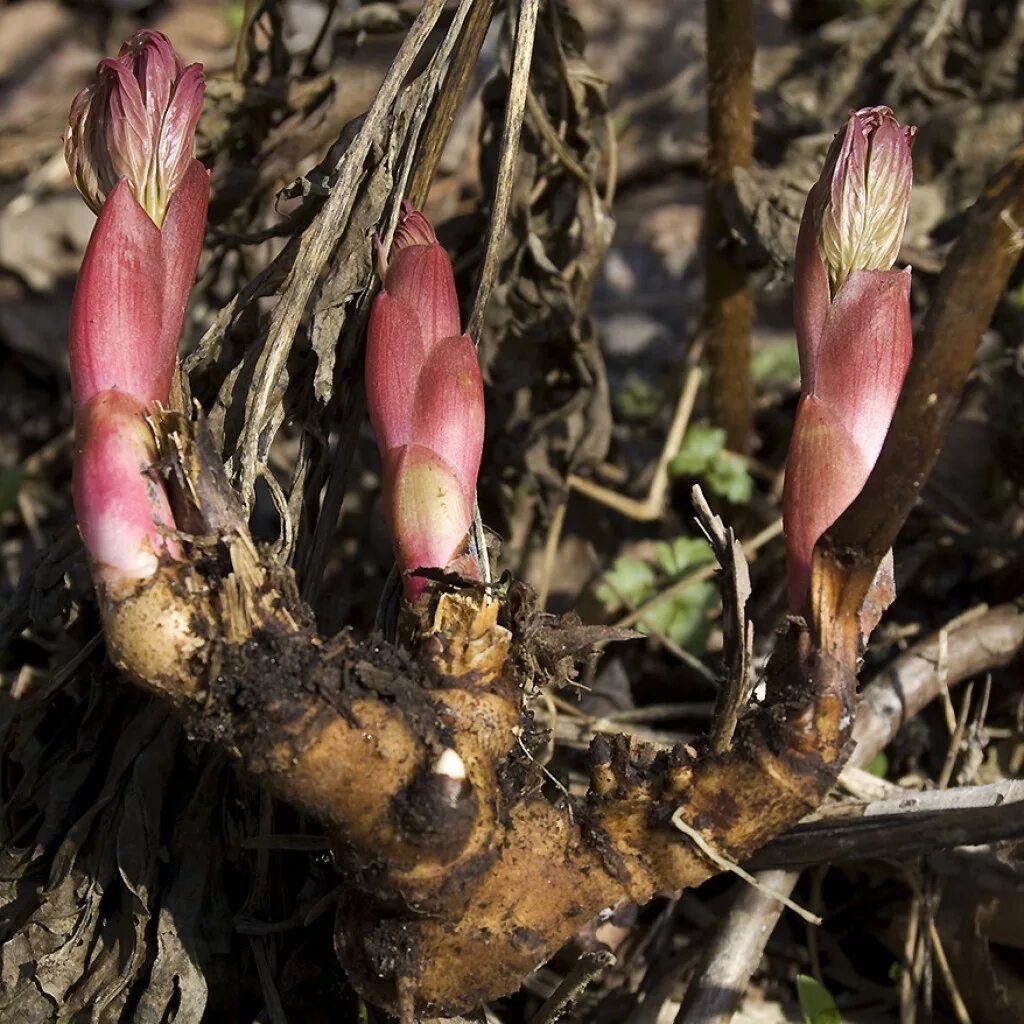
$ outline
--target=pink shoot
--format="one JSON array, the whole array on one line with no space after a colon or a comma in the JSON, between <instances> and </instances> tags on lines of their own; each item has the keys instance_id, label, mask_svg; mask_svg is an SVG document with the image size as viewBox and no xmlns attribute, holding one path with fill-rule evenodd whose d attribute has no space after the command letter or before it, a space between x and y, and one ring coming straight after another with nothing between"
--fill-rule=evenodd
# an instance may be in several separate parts
<instances>
[{"instance_id":1,"label":"pink shoot","mask_svg":"<svg viewBox=\"0 0 1024 1024\"><path fill-rule=\"evenodd\" d=\"M889 428L911 356L910 272L890 269L896 260L908 213L912 175L911 146L916 129L900 126L888 108L874 107L854 112L831 146L822 175L808 196L798 237L794 284L794 315L800 358L802 391L787 464L784 504L790 607L797 614L807 601L814 545L861 491L876 461Z\"/></svg>"},{"instance_id":2,"label":"pink shoot","mask_svg":"<svg viewBox=\"0 0 1024 1024\"><path fill-rule=\"evenodd\" d=\"M382 456L384 506L399 567L407 574L421 568L477 568L464 558L473 509L484 434L484 400L481 374L472 338L462 333L452 266L425 217L407 206L401 217L384 274L384 287L373 306L369 324L366 359L366 391L370 417ZM412 603L425 590L426 580L406 575L404 586L406 599Z\"/></svg>"},{"instance_id":3,"label":"pink shoot","mask_svg":"<svg viewBox=\"0 0 1024 1024\"><path fill-rule=\"evenodd\" d=\"M75 183L98 217L84 258L73 301L69 337L69 357L76 425L74 496L80 529L98 581L108 588L153 574L160 555L178 550L167 538L173 523L163 486L151 471L156 455L147 417L157 403L168 404L177 360L177 345L201 251L209 197L209 173L194 156L194 137L205 88L200 64L184 67L165 35L145 29L124 44L117 59L102 61L95 82L74 98L65 139L65 155Z\"/></svg>"}]
</instances>

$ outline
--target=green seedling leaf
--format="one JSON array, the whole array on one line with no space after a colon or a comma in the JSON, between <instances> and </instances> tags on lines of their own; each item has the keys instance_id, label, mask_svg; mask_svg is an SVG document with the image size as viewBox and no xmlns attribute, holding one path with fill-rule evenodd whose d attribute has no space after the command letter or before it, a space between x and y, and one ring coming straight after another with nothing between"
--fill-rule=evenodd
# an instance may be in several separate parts
<instances>
[{"instance_id":1,"label":"green seedling leaf","mask_svg":"<svg viewBox=\"0 0 1024 1024\"><path fill-rule=\"evenodd\" d=\"M753 481L742 458L723 450L725 442L725 431L720 428L699 425L690 428L679 450L670 463L669 470L673 476L702 477L714 493L737 505L749 502L753 494Z\"/></svg>"},{"instance_id":2,"label":"green seedling leaf","mask_svg":"<svg viewBox=\"0 0 1024 1024\"><path fill-rule=\"evenodd\" d=\"M660 568L668 575L676 578L713 560L713 554L707 542L703 539L683 536L669 541L658 541L655 546L655 557Z\"/></svg>"},{"instance_id":3,"label":"green seedling leaf","mask_svg":"<svg viewBox=\"0 0 1024 1024\"><path fill-rule=\"evenodd\" d=\"M832 997L827 990L813 977L801 974L797 976L797 993L804 1024L842 1024L842 1020Z\"/></svg>"},{"instance_id":4,"label":"green seedling leaf","mask_svg":"<svg viewBox=\"0 0 1024 1024\"><path fill-rule=\"evenodd\" d=\"M616 409L621 418L644 421L651 420L660 410L664 402L664 396L659 390L640 378L630 375L625 381L615 398Z\"/></svg>"},{"instance_id":5,"label":"green seedling leaf","mask_svg":"<svg viewBox=\"0 0 1024 1024\"><path fill-rule=\"evenodd\" d=\"M888 758L884 752L880 752L866 765L865 770L871 774L883 779L886 778L889 766Z\"/></svg>"},{"instance_id":6,"label":"green seedling leaf","mask_svg":"<svg viewBox=\"0 0 1024 1024\"><path fill-rule=\"evenodd\" d=\"M625 601L636 606L648 599L654 592L656 575L653 567L647 562L640 559L624 556L617 559L611 568L604 574L603 581L596 587L595 594L609 612L619 611Z\"/></svg>"},{"instance_id":7,"label":"green seedling leaf","mask_svg":"<svg viewBox=\"0 0 1024 1024\"><path fill-rule=\"evenodd\" d=\"M698 581L678 594L664 600L653 607L636 626L641 632L662 634L679 646L691 650L703 648L706 644L711 625L709 613L717 601L717 590L710 584Z\"/></svg>"},{"instance_id":8,"label":"green seedling leaf","mask_svg":"<svg viewBox=\"0 0 1024 1024\"><path fill-rule=\"evenodd\" d=\"M707 472L715 458L721 451L725 443L725 431L720 428L698 425L688 430L681 446L669 465L670 474L677 476L700 476Z\"/></svg>"},{"instance_id":9,"label":"green seedling leaf","mask_svg":"<svg viewBox=\"0 0 1024 1024\"><path fill-rule=\"evenodd\" d=\"M760 383L771 381L782 383L796 383L799 379L799 357L796 345L791 341L770 342L759 348L752 355L751 370L754 380Z\"/></svg>"},{"instance_id":10,"label":"green seedling leaf","mask_svg":"<svg viewBox=\"0 0 1024 1024\"><path fill-rule=\"evenodd\" d=\"M751 500L753 493L753 481L742 458L729 453L721 453L712 463L705 475L708 484L712 491L736 505L746 504Z\"/></svg>"},{"instance_id":11,"label":"green seedling leaf","mask_svg":"<svg viewBox=\"0 0 1024 1024\"><path fill-rule=\"evenodd\" d=\"M713 554L705 539L685 536L655 543L654 563L624 555L616 560L595 589L595 594L609 612L616 612L626 605L636 609L677 580L696 569L713 561ZM645 613L635 627L642 632L664 636L679 646L692 650L705 647L711 628L710 612L718 606L719 596L716 586L705 581L695 581L677 593L661 600Z\"/></svg>"}]
</instances>

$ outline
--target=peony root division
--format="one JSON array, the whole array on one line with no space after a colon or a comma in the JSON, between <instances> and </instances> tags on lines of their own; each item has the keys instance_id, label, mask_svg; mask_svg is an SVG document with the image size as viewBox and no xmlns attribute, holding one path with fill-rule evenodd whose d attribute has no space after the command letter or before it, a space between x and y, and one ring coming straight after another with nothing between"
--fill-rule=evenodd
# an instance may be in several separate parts
<instances>
[{"instance_id":1,"label":"peony root division","mask_svg":"<svg viewBox=\"0 0 1024 1024\"><path fill-rule=\"evenodd\" d=\"M720 868L672 824L679 815L717 852L740 861L820 804L843 765L853 720L855 660L820 644L823 622L789 622L767 672L767 698L745 711L728 750L714 754L705 743L660 749L620 737L592 741L590 793L577 807L547 800L528 757L532 720L527 696L540 686L567 682L572 656L616 635L538 613L518 585L500 599L482 582L468 538L484 427L483 387L473 343L462 331L450 262L423 216L407 208L401 220L370 323L366 365L368 406L384 464L384 503L408 603L401 646L342 635L319 637L290 572L259 552L202 421L191 423L172 395L178 337L201 243L209 190L207 173L191 155L203 84L197 65L185 69L163 35L144 31L100 67L98 84L75 100L66 148L73 175L99 216L76 293L70 340L77 432L74 502L99 593L110 657L137 684L171 703L194 735L226 749L268 789L325 824L348 885L337 916L337 949L355 985L372 1001L402 1014L459 1012L509 992L603 908L701 882ZM826 524L805 508L818 501L811 483L840 449L824 451L820 431L847 439L868 469L881 442L909 354L906 275L889 271L905 212L889 210L883 254L866 262L840 231L841 270L833 266L827 227L820 243L804 231L802 258L816 290L805 302L805 387L786 498L797 603L803 606L811 547ZM905 183L910 138L884 111L852 117L835 167L867 165L868 195L873 196L875 163ZM864 348L893 344L880 392L868 388ZM846 224L834 200L814 222ZM853 386L838 388L842 363L853 359ZM447 571L440 583L413 574L424 567Z\"/></svg>"},{"instance_id":2,"label":"peony root division","mask_svg":"<svg viewBox=\"0 0 1024 1024\"><path fill-rule=\"evenodd\" d=\"M855 680L850 667L816 651L810 632L796 621L781 638L768 679L768 699L742 718L730 751L714 756L704 744L661 750L620 737L592 741L590 793L580 806L556 806L540 794L534 772L521 756L519 740L530 743L528 687L557 681L564 657L592 645L594 636L528 609L519 589L501 604L482 586L430 589L418 604L418 627L403 649L346 634L327 640L315 634L288 572L261 565L239 517L213 545L185 540L187 560L169 560L118 603L106 629L113 658L136 682L171 701L194 734L226 748L270 790L326 824L349 884L337 916L338 953L357 988L376 1004L401 1012L455 1013L509 992L603 908L698 883L720 870L671 824L677 810L716 851L740 861L819 805L843 764L852 724ZM197 473L180 454L197 450L184 418L169 413L158 424L164 460L189 483L176 493L198 497L191 515L231 502L231 491L211 473ZM158 632L158 623L183 623L181 631Z\"/></svg>"}]
</instances>

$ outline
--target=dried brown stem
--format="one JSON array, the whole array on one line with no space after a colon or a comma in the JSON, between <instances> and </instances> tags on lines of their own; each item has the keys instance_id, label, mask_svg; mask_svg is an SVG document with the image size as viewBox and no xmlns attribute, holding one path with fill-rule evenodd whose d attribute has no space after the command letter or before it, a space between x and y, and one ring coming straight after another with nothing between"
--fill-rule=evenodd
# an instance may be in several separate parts
<instances>
[{"instance_id":1,"label":"dried brown stem","mask_svg":"<svg viewBox=\"0 0 1024 1024\"><path fill-rule=\"evenodd\" d=\"M616 959L610 950L605 949L594 952L582 954L551 995L531 1019L529 1024L555 1024L572 1006L591 982L609 968L615 965Z\"/></svg>"},{"instance_id":2,"label":"dried brown stem","mask_svg":"<svg viewBox=\"0 0 1024 1024\"><path fill-rule=\"evenodd\" d=\"M525 114L539 5L539 0L520 0L516 28L497 179L491 214L487 245L477 291L466 329L472 338L479 339L487 304L498 269L502 243L510 209L521 130Z\"/></svg>"},{"instance_id":3,"label":"dried brown stem","mask_svg":"<svg viewBox=\"0 0 1024 1024\"><path fill-rule=\"evenodd\" d=\"M752 441L753 414L750 339L753 314L753 299L745 271L729 254L730 233L721 205L721 191L730 183L735 169L750 167L753 157L753 68L755 49L751 0L705 0L708 82L708 169L705 208L706 323L713 409L716 422L726 430L728 448L745 454Z\"/></svg>"},{"instance_id":4,"label":"dried brown stem","mask_svg":"<svg viewBox=\"0 0 1024 1024\"><path fill-rule=\"evenodd\" d=\"M875 859L905 860L960 846L975 846L1024 837L1024 783L1010 780L989 785L920 792L901 791L898 797L849 808L849 816L832 816L802 825L771 842L754 857L752 864L758 869L807 867L825 863L860 861Z\"/></svg>"},{"instance_id":5,"label":"dried brown stem","mask_svg":"<svg viewBox=\"0 0 1024 1024\"><path fill-rule=\"evenodd\" d=\"M450 67L443 85L431 109L423 130L423 138L408 188L408 198L416 208L424 206L437 167L459 106L469 85L485 37L489 28L494 8L494 0L476 0L469 14L451 58Z\"/></svg>"},{"instance_id":6,"label":"dried brown stem","mask_svg":"<svg viewBox=\"0 0 1024 1024\"><path fill-rule=\"evenodd\" d=\"M746 605L751 593L749 570L742 547L731 528L726 528L720 517L713 515L699 486L694 485L691 494L697 521L712 547L721 570L720 583L723 605L723 627L725 659L724 671L715 705L710 736L712 749L720 753L728 749L740 716L750 697L751 685L750 673L754 631L746 612Z\"/></svg>"},{"instance_id":7,"label":"dried brown stem","mask_svg":"<svg viewBox=\"0 0 1024 1024\"><path fill-rule=\"evenodd\" d=\"M1006 666L1017 656L1024 642L1024 611L1016 604L1007 604L988 609L982 607L974 614L964 615L897 658L863 690L853 735L856 745L848 764L860 768L868 763L894 739L900 728L940 694L944 686L952 686L990 670Z\"/></svg>"},{"instance_id":8,"label":"dried brown stem","mask_svg":"<svg viewBox=\"0 0 1024 1024\"><path fill-rule=\"evenodd\" d=\"M712 938L699 974L699 982L689 987L676 1017L676 1024L729 1024L742 996L753 968L759 961L783 906L763 891L747 885L738 894L721 926ZM759 882L771 891L787 893L792 890L791 873L784 871L764 871L758 875Z\"/></svg>"}]
</instances>

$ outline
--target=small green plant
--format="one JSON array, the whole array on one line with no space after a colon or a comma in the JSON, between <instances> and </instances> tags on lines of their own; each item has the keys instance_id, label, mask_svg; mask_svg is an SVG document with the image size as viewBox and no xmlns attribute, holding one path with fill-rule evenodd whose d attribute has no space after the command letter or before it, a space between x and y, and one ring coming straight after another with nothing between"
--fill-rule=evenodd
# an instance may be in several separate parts
<instances>
[{"instance_id":1,"label":"small green plant","mask_svg":"<svg viewBox=\"0 0 1024 1024\"><path fill-rule=\"evenodd\" d=\"M741 505L750 501L753 494L753 482L743 458L724 449L726 435L724 429L700 425L689 429L680 448L669 465L671 475L701 478L715 494L737 505Z\"/></svg>"},{"instance_id":2,"label":"small green plant","mask_svg":"<svg viewBox=\"0 0 1024 1024\"><path fill-rule=\"evenodd\" d=\"M792 341L772 341L756 349L752 357L752 373L755 380L759 383L777 382L783 384L796 384L799 380L799 364L798 349Z\"/></svg>"},{"instance_id":3,"label":"small green plant","mask_svg":"<svg viewBox=\"0 0 1024 1024\"><path fill-rule=\"evenodd\" d=\"M627 556L620 557L604 575L596 590L596 596L610 613L633 609L643 604L677 580L711 561L714 556L704 540L688 537L679 537L656 543L653 561ZM688 649L703 648L710 628L709 614L719 600L716 588L708 582L696 581L653 607L636 626L643 632L662 634L680 646Z\"/></svg>"},{"instance_id":4,"label":"small green plant","mask_svg":"<svg viewBox=\"0 0 1024 1024\"><path fill-rule=\"evenodd\" d=\"M616 412L620 418L637 421L648 421L653 419L664 405L664 393L636 375L630 374L626 378L622 386L615 395Z\"/></svg>"},{"instance_id":5,"label":"small green plant","mask_svg":"<svg viewBox=\"0 0 1024 1024\"><path fill-rule=\"evenodd\" d=\"M797 993L804 1024L842 1024L842 1019L832 997L825 987L813 977L801 974L797 976Z\"/></svg>"},{"instance_id":6,"label":"small green plant","mask_svg":"<svg viewBox=\"0 0 1024 1024\"><path fill-rule=\"evenodd\" d=\"M241 32L245 23L245 2L231 2L224 7L223 12L223 17L228 28L233 37L237 37Z\"/></svg>"}]
</instances>

